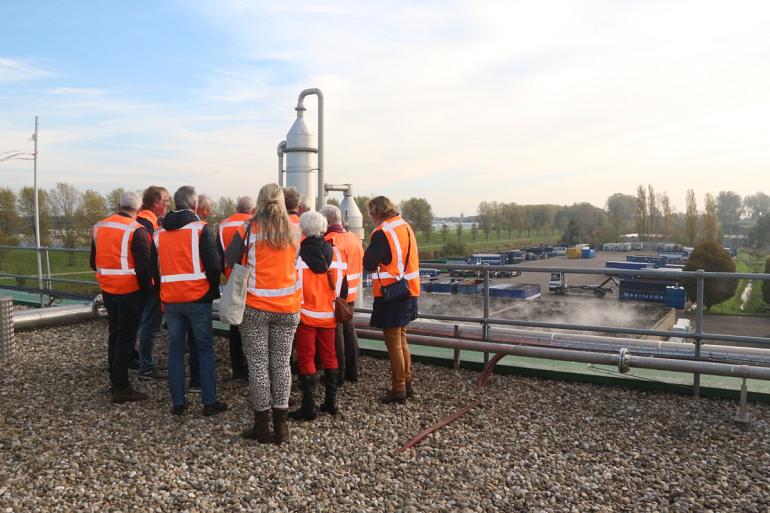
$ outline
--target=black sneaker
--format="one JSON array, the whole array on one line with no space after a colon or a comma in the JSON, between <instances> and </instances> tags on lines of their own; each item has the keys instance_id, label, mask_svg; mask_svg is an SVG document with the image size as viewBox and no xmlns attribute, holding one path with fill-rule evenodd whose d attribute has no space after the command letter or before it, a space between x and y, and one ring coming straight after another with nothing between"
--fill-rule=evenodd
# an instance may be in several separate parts
<instances>
[{"instance_id":1,"label":"black sneaker","mask_svg":"<svg viewBox=\"0 0 770 513\"><path fill-rule=\"evenodd\" d=\"M203 409L203 416L213 416L219 413L226 411L228 407L226 403L218 401L209 405L205 405Z\"/></svg>"},{"instance_id":2,"label":"black sneaker","mask_svg":"<svg viewBox=\"0 0 770 513\"><path fill-rule=\"evenodd\" d=\"M181 404L183 405L174 406L172 407L171 412L172 415L179 416L183 415L186 409L186 404Z\"/></svg>"},{"instance_id":3,"label":"black sneaker","mask_svg":"<svg viewBox=\"0 0 770 513\"><path fill-rule=\"evenodd\" d=\"M168 378L168 374L156 368L154 368L147 371L139 371L138 376L140 379L147 380L164 380Z\"/></svg>"},{"instance_id":4,"label":"black sneaker","mask_svg":"<svg viewBox=\"0 0 770 513\"><path fill-rule=\"evenodd\" d=\"M130 387L119 390L113 390L111 393L111 402L114 404L121 404L129 402L135 402L145 400L147 399L147 395L141 392L137 391Z\"/></svg>"},{"instance_id":5,"label":"black sneaker","mask_svg":"<svg viewBox=\"0 0 770 513\"><path fill-rule=\"evenodd\" d=\"M140 367L140 363L138 359L131 359L128 365L128 369L134 371L138 371Z\"/></svg>"}]
</instances>

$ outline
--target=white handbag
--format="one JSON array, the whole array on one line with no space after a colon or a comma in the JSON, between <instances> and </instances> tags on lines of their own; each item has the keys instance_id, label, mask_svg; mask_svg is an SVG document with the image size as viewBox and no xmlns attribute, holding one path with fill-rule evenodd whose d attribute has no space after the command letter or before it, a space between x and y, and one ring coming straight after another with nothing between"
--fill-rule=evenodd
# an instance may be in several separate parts
<instances>
[{"instance_id":1,"label":"white handbag","mask_svg":"<svg viewBox=\"0 0 770 513\"><path fill-rule=\"evenodd\" d=\"M229 276L220 300L219 307L219 315L220 321L232 325L237 326L242 323L245 306L247 291L247 282L251 269L250 267L235 263ZM251 229L251 222L245 231L246 239L242 247L248 255L248 240Z\"/></svg>"},{"instance_id":2,"label":"white handbag","mask_svg":"<svg viewBox=\"0 0 770 513\"><path fill-rule=\"evenodd\" d=\"M228 324L237 326L241 324L243 317L247 292L247 280L251 269L240 264L235 264L233 267L224 289L219 305L219 313L220 321Z\"/></svg>"}]
</instances>

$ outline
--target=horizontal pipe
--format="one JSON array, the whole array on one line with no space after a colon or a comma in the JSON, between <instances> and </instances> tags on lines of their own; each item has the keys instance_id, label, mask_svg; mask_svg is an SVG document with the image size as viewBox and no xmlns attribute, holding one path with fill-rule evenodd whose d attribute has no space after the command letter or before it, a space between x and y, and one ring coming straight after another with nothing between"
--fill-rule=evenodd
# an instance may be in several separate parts
<instances>
[{"instance_id":1,"label":"horizontal pipe","mask_svg":"<svg viewBox=\"0 0 770 513\"><path fill-rule=\"evenodd\" d=\"M101 316L100 310L96 307L94 303L89 304L60 306L47 308L38 308L15 311L13 316L14 324L14 329L33 328L53 324L65 323L91 319Z\"/></svg>"},{"instance_id":2,"label":"horizontal pipe","mask_svg":"<svg viewBox=\"0 0 770 513\"><path fill-rule=\"evenodd\" d=\"M410 343L435 347L491 353L586 363L617 366L620 362L620 355L604 353L506 344L418 335L408 336ZM722 363L637 356L631 354L624 362L625 366L659 370L705 374L754 379L770 380L770 368ZM362 337L384 340L382 331L361 329L357 330Z\"/></svg>"}]
</instances>

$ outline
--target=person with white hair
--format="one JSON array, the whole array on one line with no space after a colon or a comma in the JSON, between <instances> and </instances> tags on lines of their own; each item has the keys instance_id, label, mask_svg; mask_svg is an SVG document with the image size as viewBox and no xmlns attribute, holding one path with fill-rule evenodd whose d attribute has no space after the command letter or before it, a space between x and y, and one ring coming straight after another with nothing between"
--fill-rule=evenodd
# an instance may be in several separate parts
<instances>
[{"instance_id":1,"label":"person with white hair","mask_svg":"<svg viewBox=\"0 0 770 513\"><path fill-rule=\"evenodd\" d=\"M111 387L111 398L113 403L124 403L144 400L148 396L132 388L128 375L128 370L144 306L145 295L153 292L152 265L150 255L150 233L135 220L142 200L136 192L123 192L119 202L119 212L100 221L93 225L90 261L91 267L95 270L108 316L108 359Z\"/></svg>"},{"instance_id":2,"label":"person with white hair","mask_svg":"<svg viewBox=\"0 0 770 513\"><path fill-rule=\"evenodd\" d=\"M325 216L328 224L324 239L342 252L348 265L347 273L348 291L347 301L352 310L360 289L364 253L361 241L354 233L345 230L340 209L333 205L326 205L321 210L321 214ZM339 369L338 384L342 385L345 381L357 382L359 374L359 346L353 319L337 325L335 343Z\"/></svg>"},{"instance_id":3,"label":"person with white hair","mask_svg":"<svg viewBox=\"0 0 770 513\"><path fill-rule=\"evenodd\" d=\"M299 325L295 337L295 347L302 397L301 408L289 414L290 419L310 421L316 419L315 391L318 381L315 361L317 352L325 373L325 400L319 409L334 416L337 412L338 363L335 348L336 321L335 316L335 299L338 295L344 299L347 295L346 264L343 253L323 239L327 224L326 218L318 212L310 211L301 215L299 223L304 238L301 243L297 265L302 294Z\"/></svg>"},{"instance_id":4,"label":"person with white hair","mask_svg":"<svg viewBox=\"0 0 770 513\"><path fill-rule=\"evenodd\" d=\"M237 212L220 223L218 231L218 246L223 255L238 229L243 227L252 217L256 211L256 203L253 197L245 195L238 198L237 203ZM229 325L229 349L232 373L232 379L248 382L248 364L243 350L242 339L239 326ZM224 267L225 278L229 278L232 268Z\"/></svg>"},{"instance_id":5,"label":"person with white hair","mask_svg":"<svg viewBox=\"0 0 770 513\"><path fill-rule=\"evenodd\" d=\"M205 194L200 194L198 197L198 206L196 212L201 220L206 221L211 214L214 206L214 202L212 198Z\"/></svg>"}]
</instances>

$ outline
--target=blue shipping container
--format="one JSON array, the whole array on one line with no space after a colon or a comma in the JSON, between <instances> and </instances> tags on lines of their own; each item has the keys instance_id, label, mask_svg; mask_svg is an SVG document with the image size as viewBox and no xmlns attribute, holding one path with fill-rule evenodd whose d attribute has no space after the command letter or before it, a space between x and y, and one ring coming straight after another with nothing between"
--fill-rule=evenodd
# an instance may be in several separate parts
<instances>
[{"instance_id":1,"label":"blue shipping container","mask_svg":"<svg viewBox=\"0 0 770 513\"><path fill-rule=\"evenodd\" d=\"M440 281L432 282L431 291L433 293L440 293L449 294L456 293L457 289L457 283L453 281L447 280Z\"/></svg>"},{"instance_id":2,"label":"blue shipping container","mask_svg":"<svg viewBox=\"0 0 770 513\"><path fill-rule=\"evenodd\" d=\"M608 268L621 269L640 270L645 269L653 265L645 262L633 262L613 261L609 261L605 263L605 267Z\"/></svg>"},{"instance_id":3,"label":"blue shipping container","mask_svg":"<svg viewBox=\"0 0 770 513\"><path fill-rule=\"evenodd\" d=\"M684 288L679 287L667 286L664 295L664 306L672 308L682 309L685 305L686 300L686 296Z\"/></svg>"},{"instance_id":4,"label":"blue shipping container","mask_svg":"<svg viewBox=\"0 0 770 513\"><path fill-rule=\"evenodd\" d=\"M482 293L483 291L484 285L482 280L467 280L460 282L456 283L456 292L459 294L469 294L473 295Z\"/></svg>"}]
</instances>

